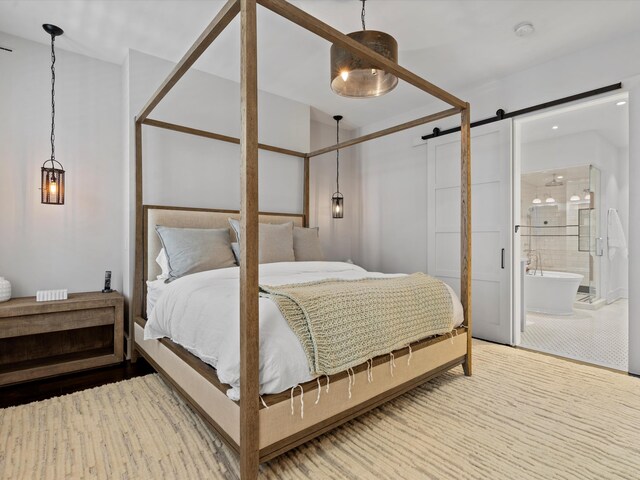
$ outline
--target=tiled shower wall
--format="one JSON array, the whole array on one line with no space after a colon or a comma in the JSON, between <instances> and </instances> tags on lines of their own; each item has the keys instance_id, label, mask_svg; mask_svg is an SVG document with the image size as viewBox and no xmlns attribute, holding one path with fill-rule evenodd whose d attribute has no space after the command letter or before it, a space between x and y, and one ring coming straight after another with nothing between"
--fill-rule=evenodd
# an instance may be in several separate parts
<instances>
[{"instance_id":1,"label":"tiled shower wall","mask_svg":"<svg viewBox=\"0 0 640 480\"><path fill-rule=\"evenodd\" d=\"M566 182L564 186L552 187L537 187L526 182L526 175L523 175L523 180L521 184L521 225L524 226L521 231L521 240L522 256L525 257L530 249L538 251L541 259L541 269L548 270L575 273L585 276L580 285L588 286L589 282L589 253L578 251L578 227L559 227L566 225L578 225L578 212L580 208L588 208L588 202L571 202L567 199L575 192L579 194L588 185ZM555 203L549 204L545 203L545 193L555 198ZM531 202L538 196L543 203L536 205Z\"/></svg>"}]
</instances>

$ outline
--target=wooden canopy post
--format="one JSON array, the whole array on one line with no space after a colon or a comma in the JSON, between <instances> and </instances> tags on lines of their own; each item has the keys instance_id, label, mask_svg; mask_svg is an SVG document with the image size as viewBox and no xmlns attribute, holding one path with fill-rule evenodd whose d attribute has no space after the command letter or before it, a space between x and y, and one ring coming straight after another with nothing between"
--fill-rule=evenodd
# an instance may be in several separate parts
<instances>
[{"instance_id":1,"label":"wooden canopy post","mask_svg":"<svg viewBox=\"0 0 640 480\"><path fill-rule=\"evenodd\" d=\"M142 122L145 126L146 125L164 129L221 141L236 144L240 144L240 139L238 138L213 132L206 131L176 124L148 118ZM295 157L304 158L308 155L302 152L292 150L271 145L259 143L257 148L264 150Z\"/></svg>"},{"instance_id":2,"label":"wooden canopy post","mask_svg":"<svg viewBox=\"0 0 640 480\"><path fill-rule=\"evenodd\" d=\"M141 111L137 117L137 121L143 122L160 102L169 92L189 69L236 16L239 10L239 0L228 0L220 11L170 73Z\"/></svg>"},{"instance_id":3,"label":"wooden canopy post","mask_svg":"<svg viewBox=\"0 0 640 480\"><path fill-rule=\"evenodd\" d=\"M135 144L135 222L135 251L134 272L133 291L131 311L127 320L127 355L134 363L137 359L134 342L134 318L137 316L143 316L145 308L143 300L144 294L144 279L143 266L144 262L143 251L143 182L142 177L143 163L142 140L142 124L136 117L135 122L135 134L134 138Z\"/></svg>"},{"instance_id":4,"label":"wooden canopy post","mask_svg":"<svg viewBox=\"0 0 640 480\"><path fill-rule=\"evenodd\" d=\"M467 352L463 368L466 376L471 376L472 372L472 306L471 302L472 278L472 264L471 191L471 179L470 118L470 105L467 103L465 108L461 112L461 284L460 297L464 312L464 320L463 324L467 329Z\"/></svg>"},{"instance_id":5,"label":"wooden canopy post","mask_svg":"<svg viewBox=\"0 0 640 480\"><path fill-rule=\"evenodd\" d=\"M334 28L284 0L257 0L261 5L288 20L336 45L340 46L362 59L397 77L454 107L465 108L466 102L460 99L422 78L391 60Z\"/></svg>"},{"instance_id":6,"label":"wooden canopy post","mask_svg":"<svg viewBox=\"0 0 640 480\"><path fill-rule=\"evenodd\" d=\"M342 149L398 132L428 123L433 122L460 113L460 108L455 107L436 113L432 114L404 123L368 134L349 140L344 141L338 144L334 144L311 152L306 155L309 157L314 157L340 149Z\"/></svg>"},{"instance_id":7,"label":"wooden canopy post","mask_svg":"<svg viewBox=\"0 0 640 480\"><path fill-rule=\"evenodd\" d=\"M258 186L258 110L257 63L256 0L240 0L241 32L241 133L240 137L241 155L240 265L240 471L242 480L257 478L259 462L259 268L258 249L259 245Z\"/></svg>"},{"instance_id":8,"label":"wooden canopy post","mask_svg":"<svg viewBox=\"0 0 640 480\"><path fill-rule=\"evenodd\" d=\"M310 192L310 161L309 156L305 156L304 159L303 187L303 210L304 220L303 227L309 227L309 214Z\"/></svg>"}]
</instances>

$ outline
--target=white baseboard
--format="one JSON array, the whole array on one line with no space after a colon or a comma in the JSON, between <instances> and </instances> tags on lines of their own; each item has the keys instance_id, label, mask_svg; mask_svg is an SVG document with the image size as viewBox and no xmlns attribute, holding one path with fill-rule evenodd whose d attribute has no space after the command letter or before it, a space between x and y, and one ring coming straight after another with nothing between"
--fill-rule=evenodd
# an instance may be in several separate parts
<instances>
[{"instance_id":1,"label":"white baseboard","mask_svg":"<svg viewBox=\"0 0 640 480\"><path fill-rule=\"evenodd\" d=\"M619 288L614 290L613 290L608 293L606 299L606 304L610 304L620 299L624 299L628 298L628 289L624 288Z\"/></svg>"}]
</instances>

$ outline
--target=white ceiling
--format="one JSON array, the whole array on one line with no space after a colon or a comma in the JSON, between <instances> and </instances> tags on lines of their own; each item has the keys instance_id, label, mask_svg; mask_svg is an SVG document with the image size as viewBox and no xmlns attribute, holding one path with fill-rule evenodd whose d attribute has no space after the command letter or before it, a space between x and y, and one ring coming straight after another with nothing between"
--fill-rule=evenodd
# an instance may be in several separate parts
<instances>
[{"instance_id":1,"label":"white ceiling","mask_svg":"<svg viewBox=\"0 0 640 480\"><path fill-rule=\"evenodd\" d=\"M629 142L628 116L629 117L627 94L601 99L581 105L572 106L547 113L523 122L521 130L521 138L523 143L546 140L582 132L594 131L600 134L609 142L619 148L627 147ZM616 105L620 101L627 102L623 105Z\"/></svg>"},{"instance_id":2,"label":"white ceiling","mask_svg":"<svg viewBox=\"0 0 640 480\"><path fill-rule=\"evenodd\" d=\"M399 63L454 94L466 86L480 84L638 29L637 21L640 17L640 0L573 0L557 1L535 0L368 0L367 5L367 28L387 31L399 40ZM50 41L41 28L41 23L55 23L65 30L65 35L56 42L57 47L121 64L129 48L177 62L225 2L221 0L27 0L2 0L0 4L0 31L44 43ZM259 79L260 89L303 102L329 114L348 113L347 126L361 126L430 102L429 96L404 83L385 97L366 100L343 99L333 94L329 87L329 43L260 8L259 21ZM234 80L239 78L239 30L237 18L196 65L199 69ZM293 3L344 32L360 29L360 2L356 0L298 0ZM534 22L536 33L529 37L521 38L514 35L513 26L525 20Z\"/></svg>"},{"instance_id":3,"label":"white ceiling","mask_svg":"<svg viewBox=\"0 0 640 480\"><path fill-rule=\"evenodd\" d=\"M521 177L521 181L529 184L535 187L540 187L540 191L545 190L549 192L555 192L554 187L546 187L546 184L552 180L554 175L564 177L560 181L564 183L564 190L574 190L577 192L589 186L589 166L580 166L576 167L560 168L551 171L524 173ZM576 184L582 184L579 189Z\"/></svg>"}]
</instances>

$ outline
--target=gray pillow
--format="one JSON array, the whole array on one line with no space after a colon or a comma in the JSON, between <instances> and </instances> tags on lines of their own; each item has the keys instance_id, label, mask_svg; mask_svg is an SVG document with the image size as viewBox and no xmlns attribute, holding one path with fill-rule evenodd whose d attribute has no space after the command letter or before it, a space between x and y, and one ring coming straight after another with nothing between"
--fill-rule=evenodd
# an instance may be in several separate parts
<instances>
[{"instance_id":1,"label":"gray pillow","mask_svg":"<svg viewBox=\"0 0 640 480\"><path fill-rule=\"evenodd\" d=\"M296 261L324 261L324 256L319 237L319 227L309 228L294 227L293 234L293 246Z\"/></svg>"},{"instance_id":2,"label":"gray pillow","mask_svg":"<svg viewBox=\"0 0 640 480\"><path fill-rule=\"evenodd\" d=\"M231 245L232 250L237 264L239 265L240 261L240 247L238 242L232 242Z\"/></svg>"},{"instance_id":3,"label":"gray pillow","mask_svg":"<svg viewBox=\"0 0 640 480\"><path fill-rule=\"evenodd\" d=\"M230 237L228 229L175 228L162 226L156 226L156 230L167 256L169 267L169 277L167 281L171 281L188 274L209 270L224 268L235 266L234 258L230 243Z\"/></svg>"},{"instance_id":4,"label":"gray pillow","mask_svg":"<svg viewBox=\"0 0 640 480\"><path fill-rule=\"evenodd\" d=\"M259 263L291 262L295 261L293 245L293 223L289 222L282 224L267 224L261 223L259 226ZM229 223L234 230L240 243L240 224L238 220L229 218Z\"/></svg>"}]
</instances>

